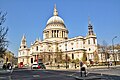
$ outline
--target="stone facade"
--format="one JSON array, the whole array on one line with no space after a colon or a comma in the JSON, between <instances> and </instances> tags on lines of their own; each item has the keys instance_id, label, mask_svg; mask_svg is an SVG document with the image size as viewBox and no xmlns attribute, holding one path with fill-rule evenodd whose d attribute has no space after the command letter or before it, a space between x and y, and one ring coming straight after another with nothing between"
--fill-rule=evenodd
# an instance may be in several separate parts
<instances>
[{"instance_id":1,"label":"stone facade","mask_svg":"<svg viewBox=\"0 0 120 80\"><path fill-rule=\"evenodd\" d=\"M86 52L87 58L87 60L92 59L93 61L94 56L93 54L96 50L97 52L97 38L93 31L93 28L89 20L88 29L88 33L86 37L80 36L79 36L72 38L68 38L68 34L69 32L63 20L63 19L58 16L58 12L55 5L53 15L48 21L46 25L46 27L43 31L43 40L41 41L40 39L36 39L36 42L35 40L33 44L32 42L30 48L27 47L26 40L25 36L24 35L21 41L21 44L18 53L18 63L23 62L23 64L31 64L35 61L41 61L45 63L54 63L62 61L60 60L65 60L70 59L68 60L73 60L77 59L82 60L83 54L85 52Z\"/></svg>"}]
</instances>

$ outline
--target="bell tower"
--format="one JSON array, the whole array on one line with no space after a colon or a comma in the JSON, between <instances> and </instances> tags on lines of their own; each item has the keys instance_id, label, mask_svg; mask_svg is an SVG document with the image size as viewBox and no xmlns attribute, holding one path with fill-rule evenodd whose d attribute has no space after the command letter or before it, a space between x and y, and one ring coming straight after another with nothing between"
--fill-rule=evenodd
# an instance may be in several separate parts
<instances>
[{"instance_id":1,"label":"bell tower","mask_svg":"<svg viewBox=\"0 0 120 80\"><path fill-rule=\"evenodd\" d=\"M93 30L93 26L92 26L89 16L88 18L88 33L86 37L86 43L87 47L85 48L87 48L87 52L90 53L94 52L97 48L96 49L97 45L97 38Z\"/></svg>"},{"instance_id":2,"label":"bell tower","mask_svg":"<svg viewBox=\"0 0 120 80\"><path fill-rule=\"evenodd\" d=\"M21 42L20 49L24 49L27 48L26 39L25 35L23 35Z\"/></svg>"},{"instance_id":3,"label":"bell tower","mask_svg":"<svg viewBox=\"0 0 120 80\"><path fill-rule=\"evenodd\" d=\"M88 35L95 35L93 31L93 29L90 19L90 17L88 17Z\"/></svg>"},{"instance_id":4,"label":"bell tower","mask_svg":"<svg viewBox=\"0 0 120 80\"><path fill-rule=\"evenodd\" d=\"M93 30L93 27L90 20L90 17L88 17L88 32L86 38L85 36L86 39L85 40L86 44L85 45L86 51L88 55L86 56L88 56L88 60L94 60L94 54L97 50L97 39L96 35Z\"/></svg>"}]
</instances>

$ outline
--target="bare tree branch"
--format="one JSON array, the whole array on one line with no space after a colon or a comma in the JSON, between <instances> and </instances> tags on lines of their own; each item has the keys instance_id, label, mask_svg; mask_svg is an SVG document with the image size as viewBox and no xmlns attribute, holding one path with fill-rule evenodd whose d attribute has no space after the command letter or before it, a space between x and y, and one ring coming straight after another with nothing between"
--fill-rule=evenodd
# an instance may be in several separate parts
<instances>
[{"instance_id":1,"label":"bare tree branch","mask_svg":"<svg viewBox=\"0 0 120 80\"><path fill-rule=\"evenodd\" d=\"M5 22L7 13L2 13L2 11L0 11L0 57L2 57L7 49L8 45L8 42L6 37L8 30L8 28L4 27L3 24Z\"/></svg>"}]
</instances>

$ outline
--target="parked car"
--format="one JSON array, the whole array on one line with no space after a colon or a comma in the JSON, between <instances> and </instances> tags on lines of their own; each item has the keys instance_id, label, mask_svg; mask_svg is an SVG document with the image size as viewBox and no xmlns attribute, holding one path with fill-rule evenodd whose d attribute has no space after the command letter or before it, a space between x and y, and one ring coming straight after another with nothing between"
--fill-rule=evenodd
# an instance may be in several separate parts
<instances>
[{"instance_id":1,"label":"parked car","mask_svg":"<svg viewBox=\"0 0 120 80\"><path fill-rule=\"evenodd\" d=\"M42 69L46 69L46 68L44 64L40 62L41 63L38 63L39 68Z\"/></svg>"},{"instance_id":2,"label":"parked car","mask_svg":"<svg viewBox=\"0 0 120 80\"><path fill-rule=\"evenodd\" d=\"M35 62L34 64L33 62L32 69L39 69L41 67L39 67L37 62Z\"/></svg>"}]
</instances>

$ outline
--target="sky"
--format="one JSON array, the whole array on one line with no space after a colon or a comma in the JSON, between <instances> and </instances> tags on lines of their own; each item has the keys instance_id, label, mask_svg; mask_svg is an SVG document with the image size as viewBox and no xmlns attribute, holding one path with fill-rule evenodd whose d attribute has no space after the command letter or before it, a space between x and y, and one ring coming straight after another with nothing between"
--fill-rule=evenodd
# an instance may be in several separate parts
<instances>
[{"instance_id":1,"label":"sky","mask_svg":"<svg viewBox=\"0 0 120 80\"><path fill-rule=\"evenodd\" d=\"M108 46L112 44L112 40L116 35L117 37L114 41L115 44L120 44L120 0L0 0L0 11L4 12L3 13L7 12L6 21L3 25L4 26L9 28L9 30L7 36L7 40L9 40L9 43L8 50L12 51L16 56L17 56L21 41L22 36L25 35L26 37L28 47L30 47L31 42L34 42L36 39L37 38L43 39L43 31L49 18L53 16L53 11L54 5L55 3L58 11L58 15L64 20L66 26L69 31L69 35L68 33L69 38L72 38L78 36L86 36L88 31L88 17L90 17L91 22L93 26L94 33L97 35L97 39L99 44L104 44L102 43L106 42Z\"/></svg>"}]
</instances>

